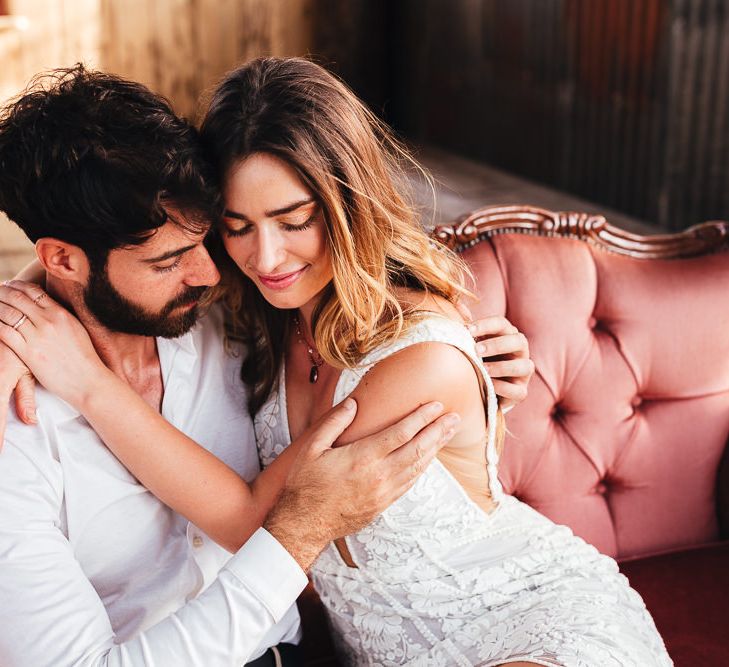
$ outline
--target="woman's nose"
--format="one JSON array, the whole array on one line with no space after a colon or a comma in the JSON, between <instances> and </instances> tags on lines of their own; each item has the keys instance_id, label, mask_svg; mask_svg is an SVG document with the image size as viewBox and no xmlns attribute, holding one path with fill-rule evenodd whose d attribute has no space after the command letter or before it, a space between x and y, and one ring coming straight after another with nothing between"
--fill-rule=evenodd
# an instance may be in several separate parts
<instances>
[{"instance_id":1,"label":"woman's nose","mask_svg":"<svg viewBox=\"0 0 729 667\"><path fill-rule=\"evenodd\" d=\"M272 230L260 230L257 236L257 243L255 259L255 268L259 273L264 274L274 273L275 269L281 264L285 256L285 252L278 234Z\"/></svg>"}]
</instances>

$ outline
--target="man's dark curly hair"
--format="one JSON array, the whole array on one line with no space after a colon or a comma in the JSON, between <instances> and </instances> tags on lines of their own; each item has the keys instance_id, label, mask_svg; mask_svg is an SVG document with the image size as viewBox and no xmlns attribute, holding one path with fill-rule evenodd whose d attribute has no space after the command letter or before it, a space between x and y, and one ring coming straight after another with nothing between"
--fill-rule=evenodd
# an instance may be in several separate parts
<instances>
[{"instance_id":1,"label":"man's dark curly hair","mask_svg":"<svg viewBox=\"0 0 729 667\"><path fill-rule=\"evenodd\" d=\"M54 70L36 76L27 89L0 111L0 210L21 227L31 241L50 236L76 245L85 251L93 267L104 267L109 250L141 244L169 219L197 233L203 233L220 213L220 197L207 162L202 156L196 128L173 113L168 101L141 85L104 72L92 71L79 64L71 68ZM164 207L171 205L184 212L184 216L169 217Z\"/></svg>"}]
</instances>

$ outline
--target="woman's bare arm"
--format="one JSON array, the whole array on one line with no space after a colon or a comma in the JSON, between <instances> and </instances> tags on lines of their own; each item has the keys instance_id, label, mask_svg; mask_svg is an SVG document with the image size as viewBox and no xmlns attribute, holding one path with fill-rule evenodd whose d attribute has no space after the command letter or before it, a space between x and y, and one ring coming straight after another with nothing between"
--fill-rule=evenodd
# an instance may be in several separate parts
<instances>
[{"instance_id":1,"label":"woman's bare arm","mask_svg":"<svg viewBox=\"0 0 729 667\"><path fill-rule=\"evenodd\" d=\"M249 485L232 469L211 453L169 423L124 382L108 370L89 386L85 398L76 405L106 445L145 487L170 507L187 518L228 551L236 551L262 524L282 490L292 463L298 451L295 446L290 447ZM119 415L124 415L124 428L120 428Z\"/></svg>"},{"instance_id":2,"label":"woman's bare arm","mask_svg":"<svg viewBox=\"0 0 729 667\"><path fill-rule=\"evenodd\" d=\"M44 286L46 281L46 273L38 259L34 259L19 272L13 279L23 281L34 283Z\"/></svg>"},{"instance_id":3,"label":"woman's bare arm","mask_svg":"<svg viewBox=\"0 0 729 667\"><path fill-rule=\"evenodd\" d=\"M2 446L11 394L14 397L15 411L20 420L29 425L36 424L35 385L34 377L29 370L15 354L5 346L0 346L0 450ZM45 271L38 260L34 259L15 276L14 280L23 280L44 285L46 278Z\"/></svg>"},{"instance_id":4,"label":"woman's bare arm","mask_svg":"<svg viewBox=\"0 0 729 667\"><path fill-rule=\"evenodd\" d=\"M37 286L26 283L12 283L18 288L0 285L0 300L5 304L3 313L13 321L24 313L28 318L20 331L5 323L0 326L1 340L22 359L45 387L81 411L106 445L145 487L227 549L236 551L262 523L282 489L298 448L292 447L250 485L215 456L172 426L125 382L112 373L100 360L85 329L75 317L45 294L41 305L33 301L42 293Z\"/></svg>"}]
</instances>

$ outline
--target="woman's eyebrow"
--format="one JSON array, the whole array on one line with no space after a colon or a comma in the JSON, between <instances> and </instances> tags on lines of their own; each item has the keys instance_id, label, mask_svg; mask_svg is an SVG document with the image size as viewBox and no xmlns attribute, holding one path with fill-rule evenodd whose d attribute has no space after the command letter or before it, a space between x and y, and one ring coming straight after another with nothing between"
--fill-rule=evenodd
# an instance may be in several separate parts
<instances>
[{"instance_id":1,"label":"woman's eyebrow","mask_svg":"<svg viewBox=\"0 0 729 667\"><path fill-rule=\"evenodd\" d=\"M312 197L295 202L279 209L265 212L266 217L274 217L290 213L301 207L314 203L315 199ZM229 209L225 209L223 216L251 223L252 222L248 217L241 213Z\"/></svg>"}]
</instances>

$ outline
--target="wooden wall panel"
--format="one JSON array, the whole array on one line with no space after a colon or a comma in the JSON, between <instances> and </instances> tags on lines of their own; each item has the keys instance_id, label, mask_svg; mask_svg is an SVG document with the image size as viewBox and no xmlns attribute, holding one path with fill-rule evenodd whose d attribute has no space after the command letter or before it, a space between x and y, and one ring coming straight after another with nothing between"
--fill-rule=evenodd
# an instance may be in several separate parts
<instances>
[{"instance_id":1,"label":"wooden wall panel","mask_svg":"<svg viewBox=\"0 0 729 667\"><path fill-rule=\"evenodd\" d=\"M72 65L79 60L98 66L100 59L100 44L99 7L98 0L8 0L3 4L8 13L0 27L0 104L19 93L28 83L34 74L47 69ZM32 246L19 229L7 221L0 212L0 278L4 279L13 276L33 255ZM21 17L25 20L25 29L17 28L17 20Z\"/></svg>"},{"instance_id":2,"label":"wooden wall panel","mask_svg":"<svg viewBox=\"0 0 729 667\"><path fill-rule=\"evenodd\" d=\"M162 0L152 3L142 1L100 0L103 46L101 67L142 82L170 98L178 111L189 116L194 115L201 92L213 85L225 72L237 64L258 55L301 55L316 51L312 38L312 18L315 14L315 0Z\"/></svg>"},{"instance_id":3,"label":"wooden wall panel","mask_svg":"<svg viewBox=\"0 0 729 667\"><path fill-rule=\"evenodd\" d=\"M389 118L411 139L437 144L675 230L712 218L729 218L729 2L723 0L423 0L399 0L391 17L390 58L398 74L390 89L393 101Z\"/></svg>"},{"instance_id":4,"label":"wooden wall panel","mask_svg":"<svg viewBox=\"0 0 729 667\"><path fill-rule=\"evenodd\" d=\"M225 71L246 60L261 55L314 55L349 80L366 96L374 92L375 104L383 102L382 81L385 73L384 40L386 8L385 0L270 0L77 0L7 0L9 14L28 17L28 29L23 31L0 28L0 101L19 91L36 71L83 62L142 82L170 98L177 109L186 115L193 115L200 92L214 84Z\"/></svg>"},{"instance_id":5,"label":"wooden wall panel","mask_svg":"<svg viewBox=\"0 0 729 667\"><path fill-rule=\"evenodd\" d=\"M0 61L2 65L0 72L0 103L22 90L34 74L45 69L72 65L80 59L98 66L100 58L99 37L99 0L7 0L8 17L0 31ZM14 27L10 21L23 17L25 28Z\"/></svg>"}]
</instances>

